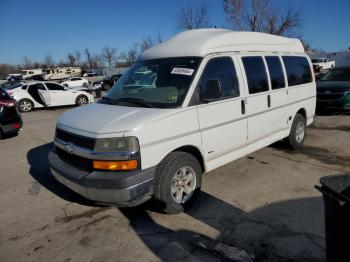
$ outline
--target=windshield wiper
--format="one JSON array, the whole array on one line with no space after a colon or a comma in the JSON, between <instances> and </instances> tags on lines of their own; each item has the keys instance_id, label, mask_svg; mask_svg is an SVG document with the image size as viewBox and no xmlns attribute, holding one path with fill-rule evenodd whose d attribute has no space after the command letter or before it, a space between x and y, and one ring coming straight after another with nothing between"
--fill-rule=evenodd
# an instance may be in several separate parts
<instances>
[{"instance_id":1,"label":"windshield wiper","mask_svg":"<svg viewBox=\"0 0 350 262\"><path fill-rule=\"evenodd\" d=\"M146 107L153 108L153 105L147 102L143 99L135 98L129 97L131 98L121 98L116 100L116 102L123 102L132 103L138 105L140 105Z\"/></svg>"}]
</instances>

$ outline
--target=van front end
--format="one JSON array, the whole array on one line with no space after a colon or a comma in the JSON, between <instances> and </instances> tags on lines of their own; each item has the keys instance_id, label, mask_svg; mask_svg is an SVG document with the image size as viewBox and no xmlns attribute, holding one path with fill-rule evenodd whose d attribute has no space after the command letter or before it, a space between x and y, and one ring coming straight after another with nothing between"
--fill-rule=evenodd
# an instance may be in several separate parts
<instances>
[{"instance_id":1,"label":"van front end","mask_svg":"<svg viewBox=\"0 0 350 262\"><path fill-rule=\"evenodd\" d=\"M54 143L55 147L49 154L49 166L54 177L61 183L72 190L90 200L108 205L121 206L136 206L148 200L152 196L155 167L142 170L138 140L134 137L127 137L100 139L95 139L71 133L61 129L57 129Z\"/></svg>"}]
</instances>

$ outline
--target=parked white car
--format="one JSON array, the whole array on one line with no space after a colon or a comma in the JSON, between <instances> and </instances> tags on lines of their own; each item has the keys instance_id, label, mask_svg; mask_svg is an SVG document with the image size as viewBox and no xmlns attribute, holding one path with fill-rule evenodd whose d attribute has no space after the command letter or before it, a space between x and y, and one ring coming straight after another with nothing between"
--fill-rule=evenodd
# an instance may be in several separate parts
<instances>
[{"instance_id":1,"label":"parked white car","mask_svg":"<svg viewBox=\"0 0 350 262\"><path fill-rule=\"evenodd\" d=\"M83 91L74 90L52 82L31 82L19 87L9 90L9 94L17 100L18 108L20 112L27 112L31 111L35 108L49 107L69 105L82 105L90 103L94 101L93 95L87 92Z\"/></svg>"},{"instance_id":2,"label":"parked white car","mask_svg":"<svg viewBox=\"0 0 350 262\"><path fill-rule=\"evenodd\" d=\"M326 58L314 58L312 59L312 63L316 68L316 69L320 71L325 70L329 70L335 67L335 61L330 61Z\"/></svg>"},{"instance_id":3,"label":"parked white car","mask_svg":"<svg viewBox=\"0 0 350 262\"><path fill-rule=\"evenodd\" d=\"M82 87L84 88L88 88L88 86L90 83L88 80L82 77L73 77L68 80L61 83L64 86L72 88Z\"/></svg>"},{"instance_id":4,"label":"parked white car","mask_svg":"<svg viewBox=\"0 0 350 262\"><path fill-rule=\"evenodd\" d=\"M221 29L201 29L183 32L164 42L143 52L135 63L99 102L66 112L58 119L54 143L55 147L49 154L49 165L55 178L68 187L87 198L97 202L125 206L137 205L151 198L155 198L168 213L177 213L184 210L201 188L203 174L278 141L284 139L294 149L301 148L305 139L306 129L313 121L316 103L316 87L310 59L305 52L301 40L253 32L237 32Z\"/></svg>"}]
</instances>

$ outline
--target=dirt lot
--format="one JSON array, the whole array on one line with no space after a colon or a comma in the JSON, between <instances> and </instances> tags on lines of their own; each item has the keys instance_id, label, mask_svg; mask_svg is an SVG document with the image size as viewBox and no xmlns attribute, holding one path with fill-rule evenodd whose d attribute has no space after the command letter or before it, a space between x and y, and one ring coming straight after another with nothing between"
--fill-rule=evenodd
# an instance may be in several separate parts
<instances>
[{"instance_id":1,"label":"dirt lot","mask_svg":"<svg viewBox=\"0 0 350 262\"><path fill-rule=\"evenodd\" d=\"M313 188L321 176L350 172L350 116L343 115L318 117L314 126L309 129L304 150L298 153L291 152L280 144L268 147L207 174L204 179L203 191L194 207L186 213L177 215L167 215L156 212L150 203L131 209L108 208L97 206L74 193L55 181L48 169L47 153L51 149L56 119L62 112L70 108L50 110L41 110L23 115L24 121L24 131L17 137L0 141L0 261L128 261L193 260L210 261L221 260L219 256L212 251L212 247L219 241L241 248L254 255L257 261L323 261L325 257L323 206L321 195Z\"/></svg>"}]
</instances>

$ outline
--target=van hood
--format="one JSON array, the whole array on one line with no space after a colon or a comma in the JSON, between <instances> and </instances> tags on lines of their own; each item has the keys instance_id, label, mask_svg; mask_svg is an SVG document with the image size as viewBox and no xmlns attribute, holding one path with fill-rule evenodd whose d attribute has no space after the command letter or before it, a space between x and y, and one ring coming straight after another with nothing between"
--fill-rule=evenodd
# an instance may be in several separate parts
<instances>
[{"instance_id":1,"label":"van hood","mask_svg":"<svg viewBox=\"0 0 350 262\"><path fill-rule=\"evenodd\" d=\"M128 107L113 105L94 103L88 105L82 106L66 112L60 116L57 123L57 127L72 133L95 138L102 137L109 137L116 133L120 137L126 132L138 129L145 125L158 120L168 115L175 113L181 109L162 109L150 108Z\"/></svg>"}]
</instances>

